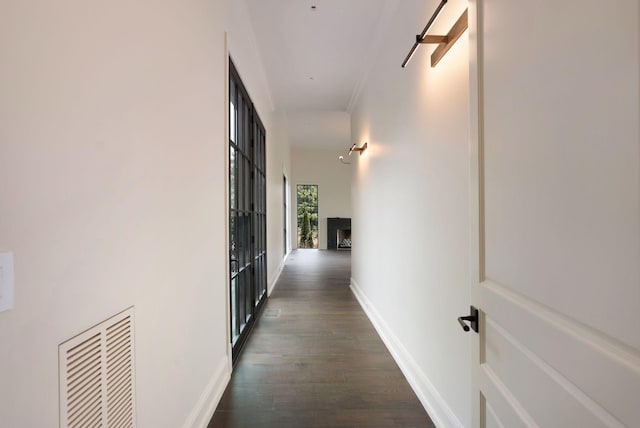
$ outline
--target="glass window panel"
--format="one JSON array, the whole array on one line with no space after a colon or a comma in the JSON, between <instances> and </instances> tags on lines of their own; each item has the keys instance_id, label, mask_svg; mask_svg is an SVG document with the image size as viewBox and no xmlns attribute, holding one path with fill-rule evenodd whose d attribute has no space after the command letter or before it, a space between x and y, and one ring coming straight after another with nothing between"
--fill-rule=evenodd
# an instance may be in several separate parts
<instances>
[{"instance_id":1,"label":"glass window panel","mask_svg":"<svg viewBox=\"0 0 640 428\"><path fill-rule=\"evenodd\" d=\"M260 286L261 281L262 277L262 273L260 267L260 261L259 258L256 262L256 285L255 300L256 304L258 303L261 297Z\"/></svg>"},{"instance_id":2,"label":"glass window panel","mask_svg":"<svg viewBox=\"0 0 640 428\"><path fill-rule=\"evenodd\" d=\"M266 207L267 209L266 202L267 204L266 197L266 179L265 174L261 175L262 186L261 190L262 206L262 212L266 212Z\"/></svg>"},{"instance_id":3,"label":"glass window panel","mask_svg":"<svg viewBox=\"0 0 640 428\"><path fill-rule=\"evenodd\" d=\"M250 201L252 193L251 184L252 183L251 176L251 162L247 158L245 161L244 170L245 177L244 178L245 182L244 183L245 201L244 210L251 210L251 201Z\"/></svg>"},{"instance_id":4,"label":"glass window panel","mask_svg":"<svg viewBox=\"0 0 640 428\"><path fill-rule=\"evenodd\" d=\"M250 225L251 217L248 213L247 215L243 216L243 220L245 223L245 237L244 256L245 264L249 264L251 262L250 257L251 248L250 245Z\"/></svg>"},{"instance_id":5,"label":"glass window panel","mask_svg":"<svg viewBox=\"0 0 640 428\"><path fill-rule=\"evenodd\" d=\"M245 208L244 201L245 203L244 190L244 167L245 163L244 163L242 155L238 151L236 160L237 168L237 179L236 177L237 185L237 205L239 210L244 210Z\"/></svg>"},{"instance_id":6,"label":"glass window panel","mask_svg":"<svg viewBox=\"0 0 640 428\"><path fill-rule=\"evenodd\" d=\"M239 278L238 293L238 329L240 334L244 328L246 317L246 304L245 306L247 292L246 294L246 272L248 271L244 271L237 277Z\"/></svg>"},{"instance_id":7,"label":"glass window panel","mask_svg":"<svg viewBox=\"0 0 640 428\"><path fill-rule=\"evenodd\" d=\"M237 291L238 289L238 294L237 317L236 315L237 322L237 326L238 334L241 335L244 329L244 317L245 313L244 304L245 295L246 295L244 287L244 276L239 274L238 279L238 284Z\"/></svg>"},{"instance_id":8,"label":"glass window panel","mask_svg":"<svg viewBox=\"0 0 640 428\"><path fill-rule=\"evenodd\" d=\"M236 125L237 131L237 136L236 143L241 151L244 149L244 141L245 137L244 126L245 115L244 106L244 100L240 91L238 92L237 107L237 120Z\"/></svg>"},{"instance_id":9,"label":"glass window panel","mask_svg":"<svg viewBox=\"0 0 640 428\"><path fill-rule=\"evenodd\" d=\"M230 261L231 271L232 275L236 275L239 269L238 250L238 244L237 221L237 215L235 212L231 212L230 215Z\"/></svg>"},{"instance_id":10,"label":"glass window panel","mask_svg":"<svg viewBox=\"0 0 640 428\"><path fill-rule=\"evenodd\" d=\"M237 104L236 93L236 86L235 81L231 80L230 85L230 100L229 113L230 125L229 123L230 140L234 142L236 141L237 134L237 130L236 113L237 109L236 104Z\"/></svg>"},{"instance_id":11,"label":"glass window panel","mask_svg":"<svg viewBox=\"0 0 640 428\"><path fill-rule=\"evenodd\" d=\"M267 292L267 273L266 258L264 255L262 258L262 269L263 277L262 286L262 290L263 294Z\"/></svg>"},{"instance_id":12,"label":"glass window panel","mask_svg":"<svg viewBox=\"0 0 640 428\"><path fill-rule=\"evenodd\" d=\"M239 334L239 331L237 323L237 316L236 318L238 301L237 298L237 288L238 282L236 277L231 280L231 310L231 331L232 343L235 343Z\"/></svg>"},{"instance_id":13,"label":"glass window panel","mask_svg":"<svg viewBox=\"0 0 640 428\"><path fill-rule=\"evenodd\" d=\"M244 115L245 115L243 123L244 125L244 133L245 137L244 140L243 151L248 154L250 149L249 143L250 141L250 125L251 127L250 121L251 117L250 108L251 107L249 103L245 101L244 108Z\"/></svg>"},{"instance_id":14,"label":"glass window panel","mask_svg":"<svg viewBox=\"0 0 640 428\"><path fill-rule=\"evenodd\" d=\"M245 244L244 248L245 254L244 253L245 264L248 265L252 263L251 256L251 250L252 252L251 243L251 214L247 214L243 217L245 224Z\"/></svg>"},{"instance_id":15,"label":"glass window panel","mask_svg":"<svg viewBox=\"0 0 640 428\"><path fill-rule=\"evenodd\" d=\"M258 169L255 170L256 182L256 209L259 213L263 211L263 202L262 181L262 177Z\"/></svg>"},{"instance_id":16,"label":"glass window panel","mask_svg":"<svg viewBox=\"0 0 640 428\"><path fill-rule=\"evenodd\" d=\"M242 270L244 266L245 262L244 257L244 239L245 237L244 232L245 226L244 228L243 216L240 215L236 216L237 228L237 243L235 252L238 265L238 271Z\"/></svg>"},{"instance_id":17,"label":"glass window panel","mask_svg":"<svg viewBox=\"0 0 640 428\"><path fill-rule=\"evenodd\" d=\"M264 132L262 131L260 135L260 150L259 165L261 170L264 171L265 159L265 155Z\"/></svg>"},{"instance_id":18,"label":"glass window panel","mask_svg":"<svg viewBox=\"0 0 640 428\"><path fill-rule=\"evenodd\" d=\"M262 218L262 233L263 231L262 238L262 244L261 249L262 251L266 251L266 215L263 215Z\"/></svg>"},{"instance_id":19,"label":"glass window panel","mask_svg":"<svg viewBox=\"0 0 640 428\"><path fill-rule=\"evenodd\" d=\"M261 135L261 161L260 166L263 172L265 171L266 167L266 140L264 132Z\"/></svg>"},{"instance_id":20,"label":"glass window panel","mask_svg":"<svg viewBox=\"0 0 640 428\"><path fill-rule=\"evenodd\" d=\"M238 138L237 142L239 150L242 151L244 150L244 143L246 136L244 123L245 121L245 110L244 106L245 100L241 93L239 91L238 100L238 119L237 123L238 131Z\"/></svg>"},{"instance_id":21,"label":"glass window panel","mask_svg":"<svg viewBox=\"0 0 640 428\"><path fill-rule=\"evenodd\" d=\"M251 288L251 270L247 269L245 272L247 280L245 284L246 284L246 297L244 301L245 303L245 322L249 320L252 315L254 306L252 299L253 294Z\"/></svg>"},{"instance_id":22,"label":"glass window panel","mask_svg":"<svg viewBox=\"0 0 640 428\"><path fill-rule=\"evenodd\" d=\"M260 143L261 136L260 129L258 125L256 125L255 130L255 158L254 160L255 166L257 169L260 165L261 152Z\"/></svg>"},{"instance_id":23,"label":"glass window panel","mask_svg":"<svg viewBox=\"0 0 640 428\"><path fill-rule=\"evenodd\" d=\"M257 251L257 247L258 239L257 237L258 227L257 221L255 213L252 214L253 226L253 233L254 237L253 242L253 255L254 259Z\"/></svg>"},{"instance_id":24,"label":"glass window panel","mask_svg":"<svg viewBox=\"0 0 640 428\"><path fill-rule=\"evenodd\" d=\"M258 211L260 210L260 203L259 196L260 198L259 185L259 175L257 174L257 170L253 169L254 173L253 188L254 196L255 210Z\"/></svg>"},{"instance_id":25,"label":"glass window panel","mask_svg":"<svg viewBox=\"0 0 640 428\"><path fill-rule=\"evenodd\" d=\"M257 202L257 211L262 212L264 211L263 188L263 178L259 170L256 170L256 174L257 180L256 179L257 186L256 190Z\"/></svg>"},{"instance_id":26,"label":"glass window panel","mask_svg":"<svg viewBox=\"0 0 640 428\"><path fill-rule=\"evenodd\" d=\"M237 209L237 192L236 194L237 187L236 183L237 177L237 156L236 151L234 147L230 147L229 162L229 185L230 205L230 209Z\"/></svg>"}]
</instances>

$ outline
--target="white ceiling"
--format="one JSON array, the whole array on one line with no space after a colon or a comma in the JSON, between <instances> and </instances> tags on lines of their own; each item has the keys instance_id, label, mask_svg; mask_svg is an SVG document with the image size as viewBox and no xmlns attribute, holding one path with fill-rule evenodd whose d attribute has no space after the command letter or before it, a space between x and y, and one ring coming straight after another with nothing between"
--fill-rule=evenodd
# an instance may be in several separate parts
<instances>
[{"instance_id":1,"label":"white ceiling","mask_svg":"<svg viewBox=\"0 0 640 428\"><path fill-rule=\"evenodd\" d=\"M391 12L395 10L398 0L245 0L250 13L258 47L261 53L276 109L286 111L288 116L289 137L291 145L350 147L350 117L347 111L352 98L363 78L375 51L375 43L379 38Z\"/></svg>"},{"instance_id":2,"label":"white ceiling","mask_svg":"<svg viewBox=\"0 0 640 428\"><path fill-rule=\"evenodd\" d=\"M290 111L287 115L287 123L289 142L294 146L304 146L310 148L337 148L343 150L348 149L351 145L350 141L351 137L351 127L350 114L343 111L313 110L307 110L303 111Z\"/></svg>"}]
</instances>

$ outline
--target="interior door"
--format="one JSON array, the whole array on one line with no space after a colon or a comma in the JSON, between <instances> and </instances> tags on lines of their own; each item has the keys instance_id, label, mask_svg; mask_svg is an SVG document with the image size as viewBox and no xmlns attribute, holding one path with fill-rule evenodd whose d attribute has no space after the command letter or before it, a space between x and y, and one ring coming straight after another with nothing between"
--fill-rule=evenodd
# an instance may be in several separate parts
<instances>
[{"instance_id":1,"label":"interior door","mask_svg":"<svg viewBox=\"0 0 640 428\"><path fill-rule=\"evenodd\" d=\"M637 0L620 0L604 3L598 0L515 2L511 0L474 0L470 2L472 134L471 155L472 303L480 309L480 333L473 333L473 426L488 427L639 427L640 421L640 156L639 13Z\"/></svg>"}]
</instances>

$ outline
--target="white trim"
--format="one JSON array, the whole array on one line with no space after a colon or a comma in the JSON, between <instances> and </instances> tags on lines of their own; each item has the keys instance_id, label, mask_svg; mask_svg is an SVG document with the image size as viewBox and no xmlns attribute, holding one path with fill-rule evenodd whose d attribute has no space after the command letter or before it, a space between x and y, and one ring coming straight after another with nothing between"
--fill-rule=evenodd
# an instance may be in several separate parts
<instances>
[{"instance_id":1,"label":"white trim","mask_svg":"<svg viewBox=\"0 0 640 428\"><path fill-rule=\"evenodd\" d=\"M230 111L229 88L230 71L229 64L231 59L228 47L228 32L224 32L224 64L225 69L224 90L224 132L224 153L220 155L224 163L224 181L224 195L225 199L224 203L225 233L226 238L224 243L225 249L225 297L227 304L225 305L226 325L226 342L231 343L231 284L230 271L231 267L230 236L230 193L229 189L230 185L230 161L229 157L230 149L229 109Z\"/></svg>"},{"instance_id":2,"label":"white trim","mask_svg":"<svg viewBox=\"0 0 640 428\"><path fill-rule=\"evenodd\" d=\"M410 354L390 328L353 278L351 278L350 288L389 351L432 420L437 427L465 428L463 425Z\"/></svg>"},{"instance_id":3,"label":"white trim","mask_svg":"<svg viewBox=\"0 0 640 428\"><path fill-rule=\"evenodd\" d=\"M468 9L469 59L469 110L470 116L469 155L469 287L471 304L482 309L479 283L484 279L484 133L483 65L482 0L469 0ZM481 399L480 384L480 364L485 363L485 355L486 343L485 330L481 328L479 334L472 337L469 359L471 367L470 409L472 426L486 426L486 410L493 411L485 400ZM480 320L484 322L483 314Z\"/></svg>"},{"instance_id":4,"label":"white trim","mask_svg":"<svg viewBox=\"0 0 640 428\"><path fill-rule=\"evenodd\" d=\"M206 428L212 417L231 377L231 371L228 358L224 358L218 365L218 368L208 383L205 389L201 395L196 405L184 424L182 428Z\"/></svg>"},{"instance_id":5,"label":"white trim","mask_svg":"<svg viewBox=\"0 0 640 428\"><path fill-rule=\"evenodd\" d=\"M272 278L269 282L267 289L267 296L271 296L271 295L284 268L287 259L291 251L289 251L284 257L281 262Z\"/></svg>"}]
</instances>

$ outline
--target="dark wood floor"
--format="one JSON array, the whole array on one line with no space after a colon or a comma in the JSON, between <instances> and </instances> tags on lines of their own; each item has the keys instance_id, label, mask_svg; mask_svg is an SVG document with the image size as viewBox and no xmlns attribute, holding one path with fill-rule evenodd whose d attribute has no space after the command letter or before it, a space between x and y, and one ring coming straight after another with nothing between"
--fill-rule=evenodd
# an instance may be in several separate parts
<instances>
[{"instance_id":1,"label":"dark wood floor","mask_svg":"<svg viewBox=\"0 0 640 428\"><path fill-rule=\"evenodd\" d=\"M350 252L299 250L290 255L276 287L235 368L230 382L208 428L241 427L435 427L410 387L349 289L350 267Z\"/></svg>"}]
</instances>

